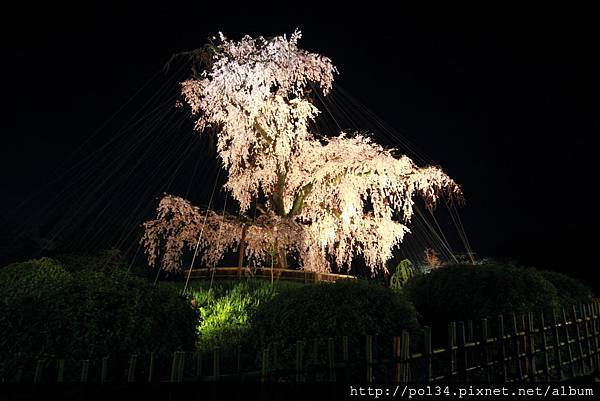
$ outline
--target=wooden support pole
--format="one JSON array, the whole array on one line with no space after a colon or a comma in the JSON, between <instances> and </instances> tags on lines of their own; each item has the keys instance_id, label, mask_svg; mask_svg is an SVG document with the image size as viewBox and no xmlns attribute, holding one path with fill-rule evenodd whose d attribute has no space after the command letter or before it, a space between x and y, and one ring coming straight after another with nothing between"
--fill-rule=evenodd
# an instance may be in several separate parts
<instances>
[{"instance_id":1,"label":"wooden support pole","mask_svg":"<svg viewBox=\"0 0 600 401\"><path fill-rule=\"evenodd\" d=\"M401 366L401 374L403 382L408 382L409 378L409 359L411 355L410 352L410 336L408 331L402 330L401 347L401 357L402 361Z\"/></svg>"},{"instance_id":2,"label":"wooden support pole","mask_svg":"<svg viewBox=\"0 0 600 401\"><path fill-rule=\"evenodd\" d=\"M60 357L57 361L57 383L63 383L64 381L64 375L65 363L65 359L61 358Z\"/></svg>"},{"instance_id":3,"label":"wooden support pole","mask_svg":"<svg viewBox=\"0 0 600 401\"><path fill-rule=\"evenodd\" d=\"M504 324L504 320L502 315L498 315L498 333L499 355L502 372L503 382L508 382L508 371L506 349L506 337Z\"/></svg>"},{"instance_id":4,"label":"wooden support pole","mask_svg":"<svg viewBox=\"0 0 600 401\"><path fill-rule=\"evenodd\" d=\"M82 363L82 368L80 378L80 382L85 383L88 381L89 369L90 360L83 360Z\"/></svg>"},{"instance_id":5,"label":"wooden support pole","mask_svg":"<svg viewBox=\"0 0 600 401\"><path fill-rule=\"evenodd\" d=\"M261 382L266 382L268 378L268 374L269 364L268 366L269 358L269 354L268 347L267 347L263 349L262 354L261 378Z\"/></svg>"},{"instance_id":6,"label":"wooden support pole","mask_svg":"<svg viewBox=\"0 0 600 401\"><path fill-rule=\"evenodd\" d=\"M527 341L527 345L526 353L529 381L534 383L537 375L535 355L534 327L534 317L533 312L529 312L527 316L525 328L525 333Z\"/></svg>"},{"instance_id":7,"label":"wooden support pole","mask_svg":"<svg viewBox=\"0 0 600 401\"><path fill-rule=\"evenodd\" d=\"M546 332L547 330L544 313L543 311L539 313L540 325L540 334L541 344L543 355L542 353L543 361L543 371L546 383L551 380L550 373L550 366L548 341Z\"/></svg>"},{"instance_id":8,"label":"wooden support pole","mask_svg":"<svg viewBox=\"0 0 600 401\"><path fill-rule=\"evenodd\" d=\"M151 352L150 355L149 366L148 373L148 377L147 379L148 383L152 383L154 381L155 363L155 352Z\"/></svg>"},{"instance_id":9,"label":"wooden support pole","mask_svg":"<svg viewBox=\"0 0 600 401\"><path fill-rule=\"evenodd\" d=\"M458 347L458 370L459 376L463 383L468 382L468 357L466 345L466 338L465 327L464 322L460 321L457 325Z\"/></svg>"},{"instance_id":10,"label":"wooden support pole","mask_svg":"<svg viewBox=\"0 0 600 401\"><path fill-rule=\"evenodd\" d=\"M600 303L595 301L591 304L592 310L591 309L592 321L591 329L593 338L592 339L592 344L594 357L595 369L596 374L600 373L600 338L599 340L600 332Z\"/></svg>"},{"instance_id":11,"label":"wooden support pole","mask_svg":"<svg viewBox=\"0 0 600 401\"><path fill-rule=\"evenodd\" d=\"M488 341L489 335L488 328L488 321L485 317L481 321L481 335L480 350L484 360L484 369L486 380L489 384L492 380L492 374L490 362L490 353Z\"/></svg>"},{"instance_id":12,"label":"wooden support pole","mask_svg":"<svg viewBox=\"0 0 600 401\"><path fill-rule=\"evenodd\" d=\"M562 343L560 337L560 333L559 329L560 323L559 323L556 310L553 310L552 319L553 334L554 342L554 356L556 369L558 376L558 380L560 381L564 380L564 374L562 356Z\"/></svg>"},{"instance_id":13,"label":"wooden support pole","mask_svg":"<svg viewBox=\"0 0 600 401\"><path fill-rule=\"evenodd\" d=\"M219 347L215 347L213 351L213 380L215 381L219 381L220 379L220 349Z\"/></svg>"},{"instance_id":14,"label":"wooden support pole","mask_svg":"<svg viewBox=\"0 0 600 401\"><path fill-rule=\"evenodd\" d=\"M102 358L101 363L101 368L100 381L101 383L105 383L107 382L108 370L108 356L106 356Z\"/></svg>"},{"instance_id":15,"label":"wooden support pole","mask_svg":"<svg viewBox=\"0 0 600 401\"><path fill-rule=\"evenodd\" d=\"M238 264L238 279L241 279L242 275L242 270L244 258L246 233L247 227L245 223L242 228L241 238L239 243Z\"/></svg>"},{"instance_id":16,"label":"wooden support pole","mask_svg":"<svg viewBox=\"0 0 600 401\"><path fill-rule=\"evenodd\" d=\"M520 343L520 333L518 329L517 319L515 314L513 312L512 316L513 332L513 340L515 361L517 373L517 381L523 381L524 376L522 362L522 355Z\"/></svg>"},{"instance_id":17,"label":"wooden support pole","mask_svg":"<svg viewBox=\"0 0 600 401\"><path fill-rule=\"evenodd\" d=\"M467 320L467 341L472 343L474 335L474 330L473 321L471 320Z\"/></svg>"},{"instance_id":18,"label":"wooden support pole","mask_svg":"<svg viewBox=\"0 0 600 401\"><path fill-rule=\"evenodd\" d=\"M296 357L295 364L296 378L296 382L300 382L302 377L303 365L303 348L304 344L303 341L298 340L297 342L296 340Z\"/></svg>"},{"instance_id":19,"label":"wooden support pole","mask_svg":"<svg viewBox=\"0 0 600 401\"><path fill-rule=\"evenodd\" d=\"M23 375L23 367L21 366L18 367L15 379L16 384L17 383L21 383Z\"/></svg>"},{"instance_id":20,"label":"wooden support pole","mask_svg":"<svg viewBox=\"0 0 600 401\"><path fill-rule=\"evenodd\" d=\"M400 361L401 353L401 336L393 336L393 349L394 371L394 383L401 383Z\"/></svg>"},{"instance_id":21,"label":"wooden support pole","mask_svg":"<svg viewBox=\"0 0 600 401\"><path fill-rule=\"evenodd\" d=\"M242 371L242 346L240 345L238 345L236 349L236 373L237 371L239 377L241 377L243 372Z\"/></svg>"},{"instance_id":22,"label":"wooden support pole","mask_svg":"<svg viewBox=\"0 0 600 401\"><path fill-rule=\"evenodd\" d=\"M134 382L135 378L135 372L137 361L137 354L132 354L130 358L128 371L127 382L130 383Z\"/></svg>"},{"instance_id":23,"label":"wooden support pole","mask_svg":"<svg viewBox=\"0 0 600 401\"><path fill-rule=\"evenodd\" d=\"M571 344L572 343L571 338L569 331L569 325L573 325L573 322L569 322L565 308L562 308L563 320L563 324L565 336L565 340L567 352L568 360L569 368L570 366L571 377L575 377L576 373L575 371L574 360Z\"/></svg>"},{"instance_id":24,"label":"wooden support pole","mask_svg":"<svg viewBox=\"0 0 600 401\"><path fill-rule=\"evenodd\" d=\"M180 353L177 351L173 353L173 356L171 368L170 381L171 383L177 382L177 376L179 363Z\"/></svg>"},{"instance_id":25,"label":"wooden support pole","mask_svg":"<svg viewBox=\"0 0 600 401\"><path fill-rule=\"evenodd\" d=\"M350 378L349 354L348 341L348 336L343 336L342 339L342 360L344 363L345 367L346 381L349 382Z\"/></svg>"},{"instance_id":26,"label":"wooden support pole","mask_svg":"<svg viewBox=\"0 0 600 401\"><path fill-rule=\"evenodd\" d=\"M366 361L366 382L368 383L372 383L373 377L373 371L372 362L373 364L372 336L370 335L366 335L366 343L365 347L366 353L365 351Z\"/></svg>"},{"instance_id":27,"label":"wooden support pole","mask_svg":"<svg viewBox=\"0 0 600 401\"><path fill-rule=\"evenodd\" d=\"M589 372L592 373L595 371L594 362L592 352L591 340L591 336L589 327L591 322L590 315L590 304L581 304L582 312L582 317L584 325L584 334L587 358L586 359L589 366Z\"/></svg>"},{"instance_id":28,"label":"wooden support pole","mask_svg":"<svg viewBox=\"0 0 600 401\"><path fill-rule=\"evenodd\" d=\"M336 382L335 365L334 338L328 338L328 353L329 381L331 382Z\"/></svg>"},{"instance_id":29,"label":"wooden support pole","mask_svg":"<svg viewBox=\"0 0 600 401\"><path fill-rule=\"evenodd\" d=\"M577 345L577 349L579 356L579 360L580 374L585 376L587 373L587 368L586 370L584 351L582 341L580 326L581 320L578 316L577 305L572 305L572 319L574 323L576 340Z\"/></svg>"},{"instance_id":30,"label":"wooden support pole","mask_svg":"<svg viewBox=\"0 0 600 401\"><path fill-rule=\"evenodd\" d=\"M433 379L432 360L433 353L432 350L432 334L431 327L425 325L424 330L424 348L425 368L426 382L430 383Z\"/></svg>"},{"instance_id":31,"label":"wooden support pole","mask_svg":"<svg viewBox=\"0 0 600 401\"><path fill-rule=\"evenodd\" d=\"M34 384L38 384L42 382L43 374L45 368L46 360L44 359L39 359L36 364L36 368L34 378Z\"/></svg>"},{"instance_id":32,"label":"wooden support pole","mask_svg":"<svg viewBox=\"0 0 600 401\"><path fill-rule=\"evenodd\" d=\"M200 351L196 353L196 367L195 374L198 379L202 378L203 359L202 352L200 352Z\"/></svg>"},{"instance_id":33,"label":"wooden support pole","mask_svg":"<svg viewBox=\"0 0 600 401\"><path fill-rule=\"evenodd\" d=\"M451 322L448 326L448 339L447 344L448 348L449 368L449 378L453 377L456 373L456 322Z\"/></svg>"},{"instance_id":34,"label":"wooden support pole","mask_svg":"<svg viewBox=\"0 0 600 401\"><path fill-rule=\"evenodd\" d=\"M186 354L184 351L180 351L180 356L178 361L177 376L177 382L183 382L185 367L185 362Z\"/></svg>"}]
</instances>

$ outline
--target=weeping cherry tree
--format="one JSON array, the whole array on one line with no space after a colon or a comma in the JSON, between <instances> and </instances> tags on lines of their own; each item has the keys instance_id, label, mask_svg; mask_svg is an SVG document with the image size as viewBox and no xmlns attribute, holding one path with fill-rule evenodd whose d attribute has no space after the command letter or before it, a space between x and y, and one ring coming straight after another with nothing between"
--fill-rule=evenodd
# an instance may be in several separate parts
<instances>
[{"instance_id":1,"label":"weeping cherry tree","mask_svg":"<svg viewBox=\"0 0 600 401\"><path fill-rule=\"evenodd\" d=\"M331 90L336 69L329 58L298 48L300 33L295 31L290 37L254 38L247 36L238 41L229 40L221 35L218 41L204 47L201 53L204 69L181 84L183 98L196 118L195 130L201 134L212 128L217 136L217 151L227 176L224 188L238 204L238 215L201 210L184 199L167 194L159 203L156 219L144 223L142 243L151 264L159 264L166 271L179 270L184 252L196 253L207 266L216 266L226 253L236 250L249 263L287 267L288 259L295 260L297 267L316 272L328 272L335 268L350 268L353 260L360 254L372 272L384 270L395 246L399 246L409 230L415 197L421 196L430 208L443 196L448 200L461 199L461 192L456 183L437 167L418 167L408 156L397 156L395 149L385 149L363 134L343 132L336 136L322 136L310 129L320 112L314 103L315 90L326 96ZM257 216L249 217L251 208L257 210Z\"/></svg>"}]
</instances>

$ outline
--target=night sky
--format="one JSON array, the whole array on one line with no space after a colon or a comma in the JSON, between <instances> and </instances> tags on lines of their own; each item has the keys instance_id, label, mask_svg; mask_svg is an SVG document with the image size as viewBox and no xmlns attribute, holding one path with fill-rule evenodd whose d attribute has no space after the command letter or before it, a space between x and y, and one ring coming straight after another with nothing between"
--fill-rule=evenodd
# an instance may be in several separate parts
<instances>
[{"instance_id":1,"label":"night sky","mask_svg":"<svg viewBox=\"0 0 600 401\"><path fill-rule=\"evenodd\" d=\"M194 6L163 2L162 6L110 7L105 5L53 8L29 5L16 10L3 10L1 15L2 43L2 121L0 218L18 226L20 217L39 208L43 198L27 203L16 214L10 211L38 190L65 161L72 162L76 149L175 53L200 47L208 36L221 31L233 39L245 34L268 36L292 31L297 27L303 31L302 47L329 56L341 71L337 82L444 168L462 187L467 201L460 213L469 239L476 255L515 260L522 264L563 271L585 279L590 285L597 266L596 148L593 139L600 130L600 52L600 28L594 10L564 7L527 9L513 8L411 9L349 9L345 6L325 12L322 5L294 3L298 9L238 8L232 4L223 9L208 8L203 1ZM98 141L108 140L111 132L104 132Z\"/></svg>"}]
</instances>

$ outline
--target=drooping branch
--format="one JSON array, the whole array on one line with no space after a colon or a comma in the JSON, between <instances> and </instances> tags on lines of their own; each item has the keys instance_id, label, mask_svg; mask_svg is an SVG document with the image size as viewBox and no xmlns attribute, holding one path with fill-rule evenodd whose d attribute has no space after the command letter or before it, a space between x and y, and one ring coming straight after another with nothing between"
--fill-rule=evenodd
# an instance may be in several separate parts
<instances>
[{"instance_id":1,"label":"drooping branch","mask_svg":"<svg viewBox=\"0 0 600 401\"><path fill-rule=\"evenodd\" d=\"M415 197L421 197L432 208L441 196L461 200L462 194L455 182L437 167L419 167L406 156L395 157L395 151L384 149L363 135L345 135L319 140L309 130L309 124L320 113L312 102L311 86L325 95L330 91L336 69L328 58L298 49L299 31L289 37L281 36L268 39L245 37L238 42L221 38L220 43L213 45L211 62L203 72L182 83L182 94L196 117L196 129L200 132L209 127L217 130L217 151L228 174L224 187L239 204L241 216L264 194L267 201L258 219L208 212L204 225L197 209L181 198L169 197L160 202L157 219L146 223L143 241L151 262L157 262L160 254L164 265L174 269L182 253L199 239L202 261L209 265L217 264L226 252L238 246L247 258L259 264L277 257L279 266L285 266L288 254L297 253L299 265L305 269L324 272L332 269L331 260L337 265L349 267L356 256L361 254L371 270L386 269L385 264L409 230Z\"/></svg>"}]
</instances>

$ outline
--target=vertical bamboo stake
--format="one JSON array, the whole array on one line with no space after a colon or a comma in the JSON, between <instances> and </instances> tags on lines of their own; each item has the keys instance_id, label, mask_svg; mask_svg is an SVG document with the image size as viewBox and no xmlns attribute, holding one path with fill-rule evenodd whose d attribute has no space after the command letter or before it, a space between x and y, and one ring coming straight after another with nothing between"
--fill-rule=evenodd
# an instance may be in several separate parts
<instances>
[{"instance_id":1,"label":"vertical bamboo stake","mask_svg":"<svg viewBox=\"0 0 600 401\"><path fill-rule=\"evenodd\" d=\"M456 350L455 352L456 344L456 322L451 322L448 326L448 346L449 368L449 378L452 378L456 373Z\"/></svg>"},{"instance_id":2,"label":"vertical bamboo stake","mask_svg":"<svg viewBox=\"0 0 600 401\"><path fill-rule=\"evenodd\" d=\"M101 371L100 382L102 383L106 383L107 379L108 369L108 357L106 356L102 358L101 363Z\"/></svg>"},{"instance_id":3,"label":"vertical bamboo stake","mask_svg":"<svg viewBox=\"0 0 600 401\"><path fill-rule=\"evenodd\" d=\"M312 364L315 366L314 375L314 381L320 381L320 376L318 370L316 369L316 365L317 367L319 362L318 360L318 356L319 346L318 338L314 338L313 341L312 357L311 355Z\"/></svg>"},{"instance_id":4,"label":"vertical bamboo stake","mask_svg":"<svg viewBox=\"0 0 600 401\"><path fill-rule=\"evenodd\" d=\"M400 346L400 359L401 363L400 368L400 380L404 383L408 382L409 372L409 368L410 344L409 342L410 340L408 332L404 330L401 331Z\"/></svg>"},{"instance_id":5,"label":"vertical bamboo stake","mask_svg":"<svg viewBox=\"0 0 600 401\"><path fill-rule=\"evenodd\" d=\"M373 358L372 349L372 336L370 335L366 335L366 353L365 351L366 359L366 381L367 383L371 383L373 378L372 369L372 356Z\"/></svg>"},{"instance_id":6,"label":"vertical bamboo stake","mask_svg":"<svg viewBox=\"0 0 600 401\"><path fill-rule=\"evenodd\" d=\"M135 370L137 362L137 354L132 354L130 358L129 365L128 373L127 382L130 383L134 382L135 378Z\"/></svg>"},{"instance_id":7,"label":"vertical bamboo stake","mask_svg":"<svg viewBox=\"0 0 600 401\"><path fill-rule=\"evenodd\" d=\"M582 304L582 313L584 325L584 335L587 353L587 360L590 368L590 372L594 372L594 363L592 353L591 341L590 334L589 325L590 321L589 310L589 305Z\"/></svg>"},{"instance_id":8,"label":"vertical bamboo stake","mask_svg":"<svg viewBox=\"0 0 600 401\"><path fill-rule=\"evenodd\" d=\"M472 342L473 341L474 331L473 322L472 320L468 320L467 323L467 340L468 342Z\"/></svg>"},{"instance_id":9,"label":"vertical bamboo stake","mask_svg":"<svg viewBox=\"0 0 600 401\"><path fill-rule=\"evenodd\" d=\"M508 376L507 361L505 341L506 339L504 324L503 316L499 314L498 319L498 343L500 347L499 352L500 361L502 369L503 382L508 382Z\"/></svg>"},{"instance_id":10,"label":"vertical bamboo stake","mask_svg":"<svg viewBox=\"0 0 600 401\"><path fill-rule=\"evenodd\" d=\"M346 380L348 382L350 378L349 356L348 341L348 336L343 336L342 339L342 359L344 363L345 366Z\"/></svg>"},{"instance_id":11,"label":"vertical bamboo stake","mask_svg":"<svg viewBox=\"0 0 600 401\"><path fill-rule=\"evenodd\" d=\"M575 332L577 347L579 355L579 363L582 375L586 375L587 371L584 358L584 353L581 339L580 324L580 319L578 318L577 307L576 305L572 305L572 313L573 321L575 328Z\"/></svg>"},{"instance_id":12,"label":"vertical bamboo stake","mask_svg":"<svg viewBox=\"0 0 600 401\"><path fill-rule=\"evenodd\" d=\"M215 347L213 351L213 380L217 382L220 378L220 349L219 347Z\"/></svg>"},{"instance_id":13,"label":"vertical bamboo stake","mask_svg":"<svg viewBox=\"0 0 600 401\"><path fill-rule=\"evenodd\" d=\"M520 337L520 333L518 329L517 319L515 314L513 312L512 317L513 328L514 342L514 348L517 373L518 377L518 381L523 381L523 375L522 356L519 337Z\"/></svg>"},{"instance_id":14,"label":"vertical bamboo stake","mask_svg":"<svg viewBox=\"0 0 600 401\"><path fill-rule=\"evenodd\" d=\"M175 353L174 351L173 358L171 368L170 382L176 382L177 380L177 374L179 363L180 354L177 350Z\"/></svg>"},{"instance_id":15,"label":"vertical bamboo stake","mask_svg":"<svg viewBox=\"0 0 600 401\"><path fill-rule=\"evenodd\" d=\"M529 365L530 360L529 359L529 335L526 320L526 315L521 313L520 317L520 321L521 329L519 337L523 336L522 337L522 352L523 358L521 359L524 373L523 375L524 379L526 377L529 379L530 366Z\"/></svg>"},{"instance_id":16,"label":"vertical bamboo stake","mask_svg":"<svg viewBox=\"0 0 600 401\"><path fill-rule=\"evenodd\" d=\"M488 341L489 334L488 331L488 321L485 317L481 321L481 342L480 344L481 352L484 358L485 374L486 378L486 382L490 383L492 377L491 372L490 357Z\"/></svg>"},{"instance_id":17,"label":"vertical bamboo stake","mask_svg":"<svg viewBox=\"0 0 600 401\"><path fill-rule=\"evenodd\" d=\"M277 369L278 365L278 349L277 342L273 342L271 345L272 350L272 354L270 363L270 367L271 375L273 371Z\"/></svg>"},{"instance_id":18,"label":"vertical bamboo stake","mask_svg":"<svg viewBox=\"0 0 600 401\"><path fill-rule=\"evenodd\" d=\"M599 334L599 328L598 330L600 315L600 305L596 302L591 303L591 315L592 323L591 328L593 339L592 337L592 342L594 358L595 369L595 373L600 373L600 359Z\"/></svg>"},{"instance_id":19,"label":"vertical bamboo stake","mask_svg":"<svg viewBox=\"0 0 600 401\"><path fill-rule=\"evenodd\" d=\"M567 347L567 352L571 374L571 377L575 377L575 371L573 354L571 346L572 340L571 342L568 325L574 323L568 321L567 314L565 308L562 308L563 319L564 329L566 340L565 340Z\"/></svg>"},{"instance_id":20,"label":"vertical bamboo stake","mask_svg":"<svg viewBox=\"0 0 600 401\"><path fill-rule=\"evenodd\" d=\"M80 382L84 383L88 381L89 365L89 360L83 360L82 363L82 367L80 379Z\"/></svg>"},{"instance_id":21,"label":"vertical bamboo stake","mask_svg":"<svg viewBox=\"0 0 600 401\"><path fill-rule=\"evenodd\" d=\"M600 372L600 301L596 301L594 304L594 329L593 327L594 335L594 341L595 345L594 346L596 357L596 361L597 373Z\"/></svg>"},{"instance_id":22,"label":"vertical bamboo stake","mask_svg":"<svg viewBox=\"0 0 600 401\"><path fill-rule=\"evenodd\" d=\"M331 382L335 382L336 380L335 369L334 348L334 339L332 338L328 338L328 352L329 374L329 381Z\"/></svg>"},{"instance_id":23,"label":"vertical bamboo stake","mask_svg":"<svg viewBox=\"0 0 600 401\"><path fill-rule=\"evenodd\" d=\"M62 383L64 380L64 375L65 359L61 358L57 360L57 383Z\"/></svg>"},{"instance_id":24,"label":"vertical bamboo stake","mask_svg":"<svg viewBox=\"0 0 600 401\"><path fill-rule=\"evenodd\" d=\"M465 327L464 322L460 321L457 326L458 333L458 347L459 359L458 357L459 364L458 368L460 377L465 384L468 380L468 362L467 357L466 338Z\"/></svg>"},{"instance_id":25,"label":"vertical bamboo stake","mask_svg":"<svg viewBox=\"0 0 600 401\"><path fill-rule=\"evenodd\" d=\"M539 316L540 316L540 326L541 340L543 352L543 369L545 380L546 382L550 381L550 365L548 351L548 342L546 333L547 329L545 321L544 312L542 311Z\"/></svg>"},{"instance_id":26,"label":"vertical bamboo stake","mask_svg":"<svg viewBox=\"0 0 600 401\"><path fill-rule=\"evenodd\" d=\"M560 339L559 323L558 321L557 314L556 310L553 310L553 320L552 324L553 328L554 346L555 365L558 375L558 380L560 381L564 380L563 364L562 359L562 345Z\"/></svg>"},{"instance_id":27,"label":"vertical bamboo stake","mask_svg":"<svg viewBox=\"0 0 600 401\"><path fill-rule=\"evenodd\" d=\"M178 362L179 362L177 372L177 379L178 383L183 381L185 365L185 360L186 354L184 351L180 351L180 356Z\"/></svg>"},{"instance_id":28,"label":"vertical bamboo stake","mask_svg":"<svg viewBox=\"0 0 600 401\"><path fill-rule=\"evenodd\" d=\"M400 383L400 365L401 345L400 336L394 336L393 339L393 349L394 371L394 382L396 383Z\"/></svg>"},{"instance_id":29,"label":"vertical bamboo stake","mask_svg":"<svg viewBox=\"0 0 600 401\"><path fill-rule=\"evenodd\" d=\"M46 361L43 359L41 359L37 361L35 373L34 378L34 383L37 384L41 383L43 375L43 373Z\"/></svg>"},{"instance_id":30,"label":"vertical bamboo stake","mask_svg":"<svg viewBox=\"0 0 600 401\"><path fill-rule=\"evenodd\" d=\"M241 345L238 345L237 347L236 358L237 356L236 365L236 370L239 376L241 377L242 373L242 349Z\"/></svg>"},{"instance_id":31,"label":"vertical bamboo stake","mask_svg":"<svg viewBox=\"0 0 600 401\"><path fill-rule=\"evenodd\" d=\"M404 362L401 369L402 379L405 383L409 381L409 375L410 371L409 366L409 359L411 355L410 352L410 336L408 331L402 330L401 349L401 357Z\"/></svg>"},{"instance_id":32,"label":"vertical bamboo stake","mask_svg":"<svg viewBox=\"0 0 600 401\"><path fill-rule=\"evenodd\" d=\"M202 376L202 352L198 351L196 355L196 373L195 371L196 377L200 379Z\"/></svg>"},{"instance_id":33,"label":"vertical bamboo stake","mask_svg":"<svg viewBox=\"0 0 600 401\"><path fill-rule=\"evenodd\" d=\"M534 330L534 319L533 312L529 312L527 316L527 320L525 330L528 342L527 352L528 370L528 374L530 382L534 382L537 375L537 371L535 361L535 353Z\"/></svg>"},{"instance_id":34,"label":"vertical bamboo stake","mask_svg":"<svg viewBox=\"0 0 600 401\"><path fill-rule=\"evenodd\" d=\"M432 350L431 327L425 325L424 330L424 354L425 360L426 378L426 382L431 382L433 378L432 365Z\"/></svg>"},{"instance_id":35,"label":"vertical bamboo stake","mask_svg":"<svg viewBox=\"0 0 600 401\"><path fill-rule=\"evenodd\" d=\"M152 383L154 380L155 360L155 353L151 351L150 356L149 366L148 377L148 383Z\"/></svg>"},{"instance_id":36,"label":"vertical bamboo stake","mask_svg":"<svg viewBox=\"0 0 600 401\"><path fill-rule=\"evenodd\" d=\"M263 382L267 381L268 369L268 357L269 359L268 352L268 347L267 347L263 349L262 356L261 378L261 382Z\"/></svg>"},{"instance_id":37,"label":"vertical bamboo stake","mask_svg":"<svg viewBox=\"0 0 600 401\"><path fill-rule=\"evenodd\" d=\"M303 361L302 363L303 355L303 342L299 340L297 341L296 342L296 361L295 365L296 375L296 382L300 382L301 380L301 376L303 368Z\"/></svg>"}]
</instances>

